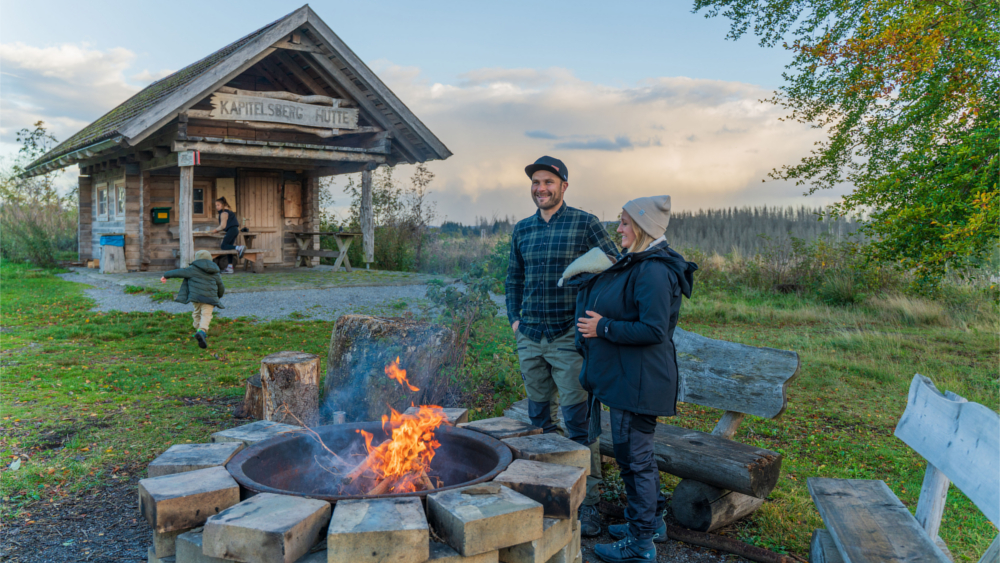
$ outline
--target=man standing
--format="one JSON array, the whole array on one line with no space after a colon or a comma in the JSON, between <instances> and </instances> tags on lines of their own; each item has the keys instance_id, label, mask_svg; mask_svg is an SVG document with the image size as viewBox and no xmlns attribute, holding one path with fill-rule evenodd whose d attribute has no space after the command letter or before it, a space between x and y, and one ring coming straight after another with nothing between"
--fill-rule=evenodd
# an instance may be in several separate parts
<instances>
[{"instance_id":1,"label":"man standing","mask_svg":"<svg viewBox=\"0 0 1000 563\"><path fill-rule=\"evenodd\" d=\"M516 335L520 365L529 403L529 416L533 425L543 428L546 433L558 431L552 419L550 407L558 390L563 418L569 438L591 448L591 473L587 479L587 494L580 509L581 533L585 536L595 536L601 533L601 519L596 506L599 501L598 485L602 482L599 442L588 443L588 396L579 381L583 361L574 344L576 290L557 286L558 281L569 264L592 248L599 247L607 254L618 257L619 252L596 216L565 205L563 196L568 188L568 171L563 161L545 156L525 168L531 183L531 196L538 209L534 215L518 222L512 234L510 261L506 282L506 299L508 318Z\"/></svg>"}]
</instances>

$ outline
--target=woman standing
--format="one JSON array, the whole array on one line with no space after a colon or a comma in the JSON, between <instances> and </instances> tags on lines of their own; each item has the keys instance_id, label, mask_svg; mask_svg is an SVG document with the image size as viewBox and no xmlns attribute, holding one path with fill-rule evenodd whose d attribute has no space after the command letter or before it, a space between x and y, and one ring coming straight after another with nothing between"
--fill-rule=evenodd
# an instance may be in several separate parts
<instances>
[{"instance_id":1,"label":"woman standing","mask_svg":"<svg viewBox=\"0 0 1000 563\"><path fill-rule=\"evenodd\" d=\"M576 345L585 359L579 380L591 396L591 438L600 433L600 404L609 406L615 455L626 490L629 505L625 511L626 524L609 526L609 534L620 541L596 546L595 553L607 563L655 561L656 553L653 541L666 541L666 526L662 516L667 502L660 492L659 471L653 455L653 438L657 416L674 416L678 381L673 335L678 319L682 295L690 297L696 267L667 245L664 236L670 215L670 196L655 196L635 199L624 205L619 229L625 254L613 265L599 250L581 257L582 264L567 268L567 279L575 271L589 272L572 279L570 283L580 286L575 310L578 318Z\"/></svg>"},{"instance_id":2,"label":"woman standing","mask_svg":"<svg viewBox=\"0 0 1000 563\"><path fill-rule=\"evenodd\" d=\"M239 233L239 223L235 213L232 211L224 197L220 197L215 202L215 208L219 215L219 226L213 231L218 232L226 232L221 244L221 250L236 250L239 258L241 259L246 246L237 246L233 244ZM220 272L223 274L230 274L234 273L233 264L233 255L227 255L228 261L228 267Z\"/></svg>"}]
</instances>

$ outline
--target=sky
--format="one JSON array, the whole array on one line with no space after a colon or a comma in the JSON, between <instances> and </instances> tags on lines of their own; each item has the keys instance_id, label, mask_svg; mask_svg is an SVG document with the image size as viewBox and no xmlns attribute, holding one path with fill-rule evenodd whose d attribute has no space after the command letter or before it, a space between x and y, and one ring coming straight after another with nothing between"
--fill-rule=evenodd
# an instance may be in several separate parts
<instances>
[{"instance_id":1,"label":"sky","mask_svg":"<svg viewBox=\"0 0 1000 563\"><path fill-rule=\"evenodd\" d=\"M471 223L477 217L526 216L534 211L524 166L545 154L564 160L571 176L566 202L612 220L627 200L646 195L670 194L675 211L749 205L826 205L840 197L834 190L803 198L804 187L765 179L771 169L798 162L823 134L804 125L781 120L781 110L761 101L777 88L790 55L781 48L760 48L753 37L727 41L728 20L691 13L692 2L461 2L312 2L311 7L455 154L449 160L429 162L440 219ZM93 1L82 10L78 1L46 0L41 4L19 0L0 0L0 157L16 153L15 131L44 119L59 140L68 137L145 86L303 5L297 2L139 2ZM76 169L68 169L61 182L75 183ZM407 178L412 170L402 166L396 177Z\"/></svg>"}]
</instances>

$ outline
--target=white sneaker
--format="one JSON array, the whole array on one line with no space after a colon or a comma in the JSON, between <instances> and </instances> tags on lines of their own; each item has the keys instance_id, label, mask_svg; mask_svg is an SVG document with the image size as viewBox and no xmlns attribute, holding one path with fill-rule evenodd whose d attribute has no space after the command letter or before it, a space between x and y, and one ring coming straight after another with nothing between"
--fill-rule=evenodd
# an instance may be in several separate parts
<instances>
[{"instance_id":1,"label":"white sneaker","mask_svg":"<svg viewBox=\"0 0 1000 563\"><path fill-rule=\"evenodd\" d=\"M234 269L232 265L233 264L229 264L226 269L221 271L220 273L223 274L232 274L234 273Z\"/></svg>"},{"instance_id":2,"label":"white sneaker","mask_svg":"<svg viewBox=\"0 0 1000 563\"><path fill-rule=\"evenodd\" d=\"M239 259L242 259L245 249L246 251L246 246L236 246L237 254Z\"/></svg>"}]
</instances>

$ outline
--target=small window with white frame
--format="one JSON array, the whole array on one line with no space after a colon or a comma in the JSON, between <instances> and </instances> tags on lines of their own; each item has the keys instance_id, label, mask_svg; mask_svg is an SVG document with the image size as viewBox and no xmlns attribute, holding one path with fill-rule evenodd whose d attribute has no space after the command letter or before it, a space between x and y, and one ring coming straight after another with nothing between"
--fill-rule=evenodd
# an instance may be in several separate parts
<instances>
[{"instance_id":1,"label":"small window with white frame","mask_svg":"<svg viewBox=\"0 0 1000 563\"><path fill-rule=\"evenodd\" d=\"M96 185L97 198L97 215L99 220L108 220L109 204L109 191L106 183L102 183Z\"/></svg>"},{"instance_id":2,"label":"small window with white frame","mask_svg":"<svg viewBox=\"0 0 1000 563\"><path fill-rule=\"evenodd\" d=\"M116 214L119 219L123 219L125 216L125 205L126 201L125 192L125 185L124 181L115 182L116 194Z\"/></svg>"}]
</instances>

